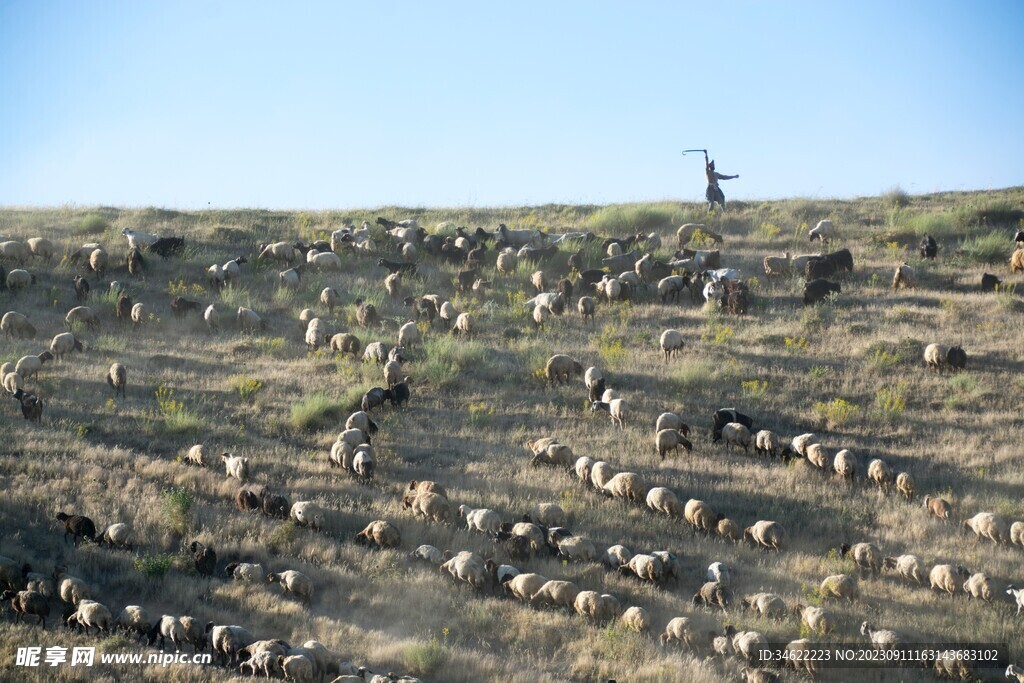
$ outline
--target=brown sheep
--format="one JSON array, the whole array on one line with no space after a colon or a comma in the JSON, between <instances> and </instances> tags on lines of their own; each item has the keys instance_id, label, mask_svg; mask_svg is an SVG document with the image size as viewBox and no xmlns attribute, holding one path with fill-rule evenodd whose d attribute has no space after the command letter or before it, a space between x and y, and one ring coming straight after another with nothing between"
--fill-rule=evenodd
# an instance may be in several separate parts
<instances>
[{"instance_id":1,"label":"brown sheep","mask_svg":"<svg viewBox=\"0 0 1024 683\"><path fill-rule=\"evenodd\" d=\"M400 546L401 538L398 529L389 523L383 520L377 520L370 523L360 532L356 536L356 542L362 544L367 544L375 546L379 548L394 548Z\"/></svg>"},{"instance_id":2,"label":"brown sheep","mask_svg":"<svg viewBox=\"0 0 1024 683\"><path fill-rule=\"evenodd\" d=\"M561 354L557 354L548 359L545 369L545 375L549 383L562 382L568 382L573 375L582 374L584 370L583 366L577 361L566 355Z\"/></svg>"},{"instance_id":3,"label":"brown sheep","mask_svg":"<svg viewBox=\"0 0 1024 683\"><path fill-rule=\"evenodd\" d=\"M950 519L952 508L951 504L947 501L941 498L926 495L924 499L924 507L933 515L946 522Z\"/></svg>"}]
</instances>

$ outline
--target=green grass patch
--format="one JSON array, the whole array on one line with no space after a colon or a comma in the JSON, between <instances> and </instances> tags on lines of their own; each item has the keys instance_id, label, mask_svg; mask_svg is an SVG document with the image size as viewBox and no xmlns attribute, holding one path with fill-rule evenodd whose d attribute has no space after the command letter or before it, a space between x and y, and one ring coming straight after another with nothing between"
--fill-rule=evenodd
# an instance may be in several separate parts
<instances>
[{"instance_id":1,"label":"green grass patch","mask_svg":"<svg viewBox=\"0 0 1024 683\"><path fill-rule=\"evenodd\" d=\"M194 493L183 487L166 487L160 491L160 504L161 518L169 530L180 536L185 535L191 528L193 519L192 512L195 501Z\"/></svg>"},{"instance_id":2,"label":"green grass patch","mask_svg":"<svg viewBox=\"0 0 1024 683\"><path fill-rule=\"evenodd\" d=\"M337 398L320 393L309 396L294 404L290 413L290 424L296 431L310 432L325 428L332 425L336 426L354 409L358 409L358 399L355 406L346 398Z\"/></svg>"},{"instance_id":3,"label":"green grass patch","mask_svg":"<svg viewBox=\"0 0 1024 683\"><path fill-rule=\"evenodd\" d=\"M141 572L149 578L162 578L170 569L173 565L174 561L174 556L166 553L152 554L147 553L134 559L134 568Z\"/></svg>"},{"instance_id":4,"label":"green grass patch","mask_svg":"<svg viewBox=\"0 0 1024 683\"><path fill-rule=\"evenodd\" d=\"M836 428L844 426L850 422L856 415L859 411L859 407L841 398L837 397L827 402L818 402L814 408L815 413L825 422L827 428Z\"/></svg>"},{"instance_id":5,"label":"green grass patch","mask_svg":"<svg viewBox=\"0 0 1024 683\"><path fill-rule=\"evenodd\" d=\"M619 204L607 206L597 210L587 218L586 225L589 229L603 233L624 234L648 233L652 231L669 229L684 223L683 211L671 204L644 204Z\"/></svg>"},{"instance_id":6,"label":"green grass patch","mask_svg":"<svg viewBox=\"0 0 1024 683\"><path fill-rule=\"evenodd\" d=\"M1007 245L1008 241L1007 237L1004 233L991 232L965 238L960 244L960 252L964 257L973 262L986 264L1001 263L1005 260L1009 249Z\"/></svg>"}]
</instances>

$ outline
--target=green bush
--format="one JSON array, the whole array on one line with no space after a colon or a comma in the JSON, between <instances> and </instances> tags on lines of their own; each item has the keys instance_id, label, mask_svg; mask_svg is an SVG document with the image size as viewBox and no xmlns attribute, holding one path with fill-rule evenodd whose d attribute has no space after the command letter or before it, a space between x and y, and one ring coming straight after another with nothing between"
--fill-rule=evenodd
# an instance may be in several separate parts
<instances>
[{"instance_id":1,"label":"green bush","mask_svg":"<svg viewBox=\"0 0 1024 683\"><path fill-rule=\"evenodd\" d=\"M973 262L989 264L994 263L1000 263L1006 259L1007 247L1007 240L1004 234L993 232L965 238L960 244L960 253Z\"/></svg>"},{"instance_id":2,"label":"green bush","mask_svg":"<svg viewBox=\"0 0 1024 683\"><path fill-rule=\"evenodd\" d=\"M134 568L144 574L149 578L160 578L164 576L172 566L175 558L169 554L146 554L135 558L134 563Z\"/></svg>"},{"instance_id":3,"label":"green bush","mask_svg":"<svg viewBox=\"0 0 1024 683\"><path fill-rule=\"evenodd\" d=\"M72 229L72 233L77 236L96 235L102 234L109 227L109 223L103 216L96 214L88 214L83 216L78 225Z\"/></svg>"},{"instance_id":4,"label":"green bush","mask_svg":"<svg viewBox=\"0 0 1024 683\"><path fill-rule=\"evenodd\" d=\"M601 208L588 217L586 225L589 229L603 233L624 234L646 233L657 230L664 230L675 227L684 222L682 210L668 204L619 204Z\"/></svg>"},{"instance_id":5,"label":"green bush","mask_svg":"<svg viewBox=\"0 0 1024 683\"><path fill-rule=\"evenodd\" d=\"M183 535L190 529L192 521L192 511L195 501L194 493L183 487L168 487L161 490L160 497L161 515L164 522L170 530L179 535Z\"/></svg>"}]
</instances>

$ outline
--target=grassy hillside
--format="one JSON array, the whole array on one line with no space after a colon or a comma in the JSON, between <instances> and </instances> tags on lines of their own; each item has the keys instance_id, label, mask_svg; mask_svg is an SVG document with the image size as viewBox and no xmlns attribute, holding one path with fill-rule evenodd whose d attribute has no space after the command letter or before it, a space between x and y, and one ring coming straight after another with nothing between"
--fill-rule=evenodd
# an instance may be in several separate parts
<instances>
[{"instance_id":1,"label":"grassy hillside","mask_svg":"<svg viewBox=\"0 0 1024 683\"><path fill-rule=\"evenodd\" d=\"M259 638L316 639L375 672L399 671L434 681L736 681L742 663L658 645L657 635L674 616L687 616L702 635L730 623L784 642L802 636L799 617L773 622L733 608L727 616L690 605L711 561L734 567L736 598L767 590L788 602L820 603L816 588L826 575L855 570L837 551L840 543L873 542L888 556L914 552L928 567L945 562L988 574L999 592L992 604L940 596L890 575L863 577L857 603L830 605L840 619L833 640L857 639L864 619L919 643L946 640L1007 642L1014 662L1024 662L1024 625L1003 591L1007 583L1023 583L1022 547L995 546L960 531L960 522L982 510L1023 521L1024 305L1007 263L1024 206L1024 187L1000 191L907 196L901 192L849 201L730 202L728 213L706 216L701 205L550 206L485 210L384 208L346 212L205 211L100 208L0 209L0 235L13 239L48 236L65 255L86 242L103 242L115 263L105 281L119 280L153 315L140 330L114 320L114 296L95 287L89 304L101 313L99 330L77 332L87 349L44 367L26 386L47 401L42 425L27 423L14 400L0 402L0 514L4 520L0 554L44 572L65 563L116 615L125 604L248 628ZM411 354L412 400L405 408L377 410L377 478L366 486L327 466L329 449L365 390L384 383L379 367L306 349L298 315L313 308L332 330L392 345L411 311L385 293L377 256L342 255L343 273L310 273L294 291L277 288L277 267L254 258L260 241L327 238L343 221L417 219L432 232L463 226L591 230L605 236L657 232L665 244L654 256L670 259L678 225L697 220L725 236L721 265L741 269L754 295L751 312L742 318L687 303L663 305L651 290L630 302L599 305L595 326L583 326L574 308L536 332L528 315L530 265L508 279L495 274L493 249L484 272L495 286L480 300L454 293L455 267L424 256L417 277L404 279L405 295L437 293L474 317L475 335L461 340L435 327ZM557 502L569 516L568 527L603 548L620 543L637 552L665 549L680 555L686 577L676 586L655 587L585 564L536 557L524 568L645 607L653 618L653 638L452 584L432 566L407 557L418 545L496 553L493 542L463 528L427 524L400 508L401 490L410 479L440 481L455 506L487 507L514 521L538 502ZM789 538L779 555L695 533L683 522L585 490L570 473L530 466L525 440L548 436L687 499L700 498L744 527L764 518L784 524ZM800 460L785 466L710 444L710 415L717 408L734 406L786 438L813 430L832 454L846 447L858 456L861 478L844 485ZM807 228L830 217L857 264L836 301L803 308L800 277L767 278L760 264L765 255L808 253ZM0 291L0 310L26 313L40 332L34 340L3 339L0 363L43 351L75 303L71 279L81 268L59 258L27 265L38 281L25 292ZM180 458L195 443L249 457L254 479L294 500L316 500L330 512L322 533L235 509L236 480L226 479L219 461L207 470L185 465ZM590 413L582 378L560 387L546 387L541 369L554 352L597 367L630 404L624 432L616 430L605 413ZM0 620L0 677L22 680L72 680L77 668L13 669L17 646L96 643L64 630L39 630ZM65 545L54 515L61 510L89 515L101 526L123 520L135 528L136 552ZM273 586L248 586L219 578L228 561L260 562L267 571L300 570L313 580L317 594L308 610ZM187 238L183 258L148 257L145 278L129 278L124 265L123 227ZM654 420L663 410L678 410L692 429L693 452L660 462L654 448ZM866 485L862 473L874 457L913 475L920 495L911 503ZM961 343L969 355L967 372L941 376L923 368L920 351L930 342ZM221 333L209 335L200 319L174 320L168 302L177 293L218 307L224 322ZM353 543L354 534L373 519L388 519L403 533L401 549L373 552ZM206 284L206 267L247 253L241 282L218 293ZM214 547L221 561L213 580L194 574L186 548L195 539ZM224 680L222 669L147 668L152 681ZM665 365L657 340L666 328L680 329L687 343L681 358ZM264 334L240 333L232 320L238 305L254 308L269 324ZM920 503L923 494L941 495L955 506L951 525L930 518ZM353 302L360 297L375 304L384 323L371 331L357 327ZM128 367L127 399L116 398L103 379L112 361ZM917 289L892 292L894 266L906 259L918 272ZM857 680L932 680L924 671L856 673ZM938 261L922 262L915 246L926 231L941 243ZM984 295L977 286L986 270L1017 288ZM325 286L338 288L344 303L331 317L318 298ZM554 277L567 273L565 250L542 269ZM88 679L116 680L134 673L96 668ZM122 635L99 641L110 652L134 647ZM600 267L599 241L583 248L589 267ZM832 671L824 680L850 680L850 671Z\"/></svg>"}]
</instances>

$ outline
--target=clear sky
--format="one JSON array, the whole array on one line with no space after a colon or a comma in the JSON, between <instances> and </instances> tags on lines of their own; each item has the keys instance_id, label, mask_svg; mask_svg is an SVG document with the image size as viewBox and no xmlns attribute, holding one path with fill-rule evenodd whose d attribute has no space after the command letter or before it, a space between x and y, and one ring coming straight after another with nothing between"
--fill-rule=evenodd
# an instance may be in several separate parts
<instances>
[{"instance_id":1,"label":"clear sky","mask_svg":"<svg viewBox=\"0 0 1024 683\"><path fill-rule=\"evenodd\" d=\"M623 2L550 0L543 2L252 2L0 0L0 205L107 205L179 207L347 208L392 205L434 206L602 203L656 199L703 200L703 158L680 150L708 147L721 172L742 176L721 185L729 199L872 196L898 184L911 193L1024 185L1024 3L950 0Z\"/></svg>"}]
</instances>

